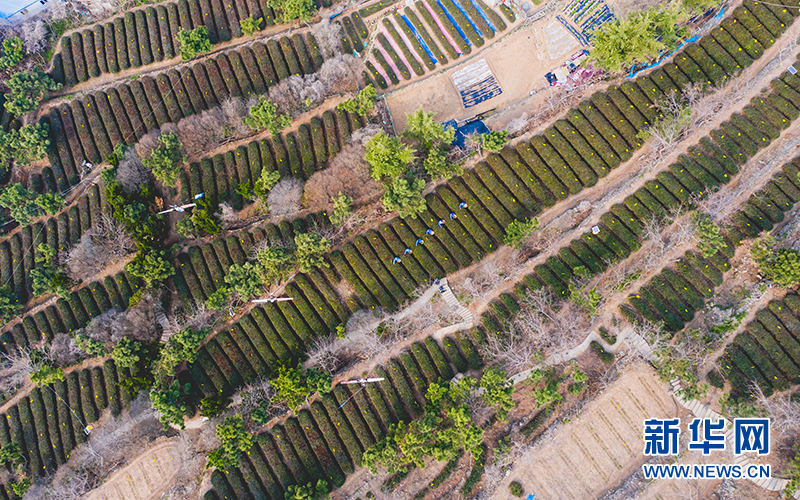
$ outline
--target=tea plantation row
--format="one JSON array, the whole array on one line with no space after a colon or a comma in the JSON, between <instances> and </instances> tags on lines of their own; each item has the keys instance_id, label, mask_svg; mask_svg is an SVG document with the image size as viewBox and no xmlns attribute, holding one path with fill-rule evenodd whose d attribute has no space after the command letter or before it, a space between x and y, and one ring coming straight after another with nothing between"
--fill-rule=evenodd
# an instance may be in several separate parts
<instances>
[{"instance_id":1,"label":"tea plantation row","mask_svg":"<svg viewBox=\"0 0 800 500\"><path fill-rule=\"evenodd\" d=\"M385 436L391 424L415 418L422 414L425 401L424 396L428 385L441 379L449 380L457 373L480 368L482 363L472 344L463 336L458 341L447 336L441 346L429 336L422 342L415 342L409 350L390 360L384 367L376 370L376 375L386 379L378 384L368 384L365 389L336 385L332 394L326 394L291 418L256 437L254 446L243 458L241 467L229 469L224 473L216 469L212 475L213 489L206 494L205 499L282 498L288 486L325 479L334 487L341 486L347 476L360 466L362 453Z\"/></svg>"},{"instance_id":2,"label":"tea plantation row","mask_svg":"<svg viewBox=\"0 0 800 500\"><path fill-rule=\"evenodd\" d=\"M218 106L229 98L265 94L268 87L289 76L314 73L324 62L319 54L308 55L302 36L296 35L291 38L283 37L278 41L270 39L266 45L256 42L250 47L241 47L191 65L165 71L153 77L147 76L120 84L105 91L98 91L54 108L43 119L49 124L53 151L50 158L55 179L66 178L67 184L57 183L60 190L79 181L78 171L84 161L97 164L109 157L116 144L134 144L144 135L168 123L176 123L183 118Z\"/></svg>"},{"instance_id":3,"label":"tea plantation row","mask_svg":"<svg viewBox=\"0 0 800 500\"><path fill-rule=\"evenodd\" d=\"M253 188L265 168L268 172L278 171L283 179L294 177L306 180L315 172L324 168L329 160L339 152L354 131L360 128L366 123L363 118L338 109L324 111L322 118L313 117L309 123L299 125L297 133L291 132L252 142L222 154L189 165L188 172L181 175L181 199L190 199L193 195L203 192L215 203L222 203L230 200L235 210L240 210L247 201L236 191L239 185L247 183Z\"/></svg>"},{"instance_id":4,"label":"tea plantation row","mask_svg":"<svg viewBox=\"0 0 800 500\"><path fill-rule=\"evenodd\" d=\"M264 27L275 25L275 14L266 0L236 0L228 3L218 0L180 0L130 11L107 21L70 34L61 38L61 51L54 56L51 75L54 80L70 87L101 75L149 65L180 56L180 48L176 37L180 29L191 30L201 26L207 26L211 43L226 42L243 35L239 22L251 16L255 19L264 18ZM309 36L308 44L316 50L316 42ZM330 0L319 3L329 7Z\"/></svg>"}]
</instances>

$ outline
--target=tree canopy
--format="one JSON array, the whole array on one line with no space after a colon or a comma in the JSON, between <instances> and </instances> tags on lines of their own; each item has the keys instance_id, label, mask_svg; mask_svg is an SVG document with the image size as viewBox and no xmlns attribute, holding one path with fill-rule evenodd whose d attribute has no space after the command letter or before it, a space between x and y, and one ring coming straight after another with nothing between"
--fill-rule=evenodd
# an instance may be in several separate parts
<instances>
[{"instance_id":1,"label":"tree canopy","mask_svg":"<svg viewBox=\"0 0 800 500\"><path fill-rule=\"evenodd\" d=\"M250 116L242 118L243 123L254 130L258 130L267 129L271 134L276 135L278 134L291 123L291 116L284 114L279 114L276 107L271 100L263 96L259 96L259 102L250 108Z\"/></svg>"},{"instance_id":2,"label":"tree canopy","mask_svg":"<svg viewBox=\"0 0 800 500\"><path fill-rule=\"evenodd\" d=\"M54 214L64 206L64 199L60 194L54 193L45 193L37 196L36 193L23 187L20 183L14 183L9 185L0 191L0 207L9 209L10 215L23 227L29 225L32 219L40 215L42 211L52 215Z\"/></svg>"},{"instance_id":3,"label":"tree canopy","mask_svg":"<svg viewBox=\"0 0 800 500\"><path fill-rule=\"evenodd\" d=\"M171 423L184 429L184 416L189 414L189 408L186 402L186 398L190 391L191 384L180 385L179 381L175 380L170 386L162 389L155 389L150 392L150 398L154 409L160 413L160 420L166 430Z\"/></svg>"},{"instance_id":4,"label":"tree canopy","mask_svg":"<svg viewBox=\"0 0 800 500\"><path fill-rule=\"evenodd\" d=\"M209 31L207 26L202 25L192 30L187 30L180 28L176 37L179 45L179 50L182 60L188 61L200 54L208 52L212 50L212 45L209 39Z\"/></svg>"},{"instance_id":5,"label":"tree canopy","mask_svg":"<svg viewBox=\"0 0 800 500\"><path fill-rule=\"evenodd\" d=\"M289 408L296 411L301 405L307 402L309 397L315 393L329 393L332 389L332 376L326 371L315 369L304 370L299 364L295 367L283 365L278 368L276 379L271 381L271 385L277 392L276 398L287 403Z\"/></svg>"},{"instance_id":6,"label":"tree canopy","mask_svg":"<svg viewBox=\"0 0 800 500\"><path fill-rule=\"evenodd\" d=\"M373 85L369 84L363 89L358 92L355 97L347 100L339 104L336 108L344 110L352 114L357 114L360 116L365 116L374 108L376 97L376 91Z\"/></svg>"},{"instance_id":7,"label":"tree canopy","mask_svg":"<svg viewBox=\"0 0 800 500\"><path fill-rule=\"evenodd\" d=\"M166 257L166 251L160 250L144 249L130 262L126 266L126 271L133 276L143 279L148 287L155 283L168 278L175 273L175 269Z\"/></svg>"},{"instance_id":8,"label":"tree canopy","mask_svg":"<svg viewBox=\"0 0 800 500\"><path fill-rule=\"evenodd\" d=\"M48 92L60 89L62 85L54 81L37 67L32 70L15 73L6 83L10 90L3 105L8 112L15 116L21 116L36 109Z\"/></svg>"},{"instance_id":9,"label":"tree canopy","mask_svg":"<svg viewBox=\"0 0 800 500\"><path fill-rule=\"evenodd\" d=\"M698 247L703 256L707 258L712 256L727 245L719 227L708 215L693 211L691 214L691 218L697 229Z\"/></svg>"},{"instance_id":10,"label":"tree canopy","mask_svg":"<svg viewBox=\"0 0 800 500\"><path fill-rule=\"evenodd\" d=\"M245 429L242 416L237 414L237 415L226 417L223 423L217 425L215 433L216 437L220 439L220 447L209 454L209 458L206 468L210 468L215 467L219 469L223 469L231 467L239 467L241 460L241 455L251 449L253 445L253 435Z\"/></svg>"},{"instance_id":11,"label":"tree canopy","mask_svg":"<svg viewBox=\"0 0 800 500\"><path fill-rule=\"evenodd\" d=\"M248 37L253 35L256 32L260 30L263 22L263 17L255 19L252 13L248 18L243 19L239 22L243 35Z\"/></svg>"},{"instance_id":12,"label":"tree canopy","mask_svg":"<svg viewBox=\"0 0 800 500\"><path fill-rule=\"evenodd\" d=\"M184 361L191 363L195 361L201 346L210 331L208 328L195 329L191 327L187 327L170 337L166 344L160 352L156 364L156 371L165 376L174 376L176 366Z\"/></svg>"},{"instance_id":13,"label":"tree canopy","mask_svg":"<svg viewBox=\"0 0 800 500\"><path fill-rule=\"evenodd\" d=\"M677 47L677 42L684 32L679 26L681 15L679 7L672 6L657 6L645 11L632 12L626 19L618 19L605 24L601 29L595 32L594 45L589 56L602 68L613 73L619 72L631 65L648 62L655 57L663 50L672 50Z\"/></svg>"},{"instance_id":14,"label":"tree canopy","mask_svg":"<svg viewBox=\"0 0 800 500\"><path fill-rule=\"evenodd\" d=\"M20 130L12 128L7 132L0 131L0 163L5 164L12 159L17 165L26 165L32 162L40 160L46 156L48 148L50 144L49 135L49 129L48 124L38 123L21 126Z\"/></svg>"},{"instance_id":15,"label":"tree canopy","mask_svg":"<svg viewBox=\"0 0 800 500\"><path fill-rule=\"evenodd\" d=\"M408 115L406 124L407 128L406 135L419 140L421 145L427 150L436 145L443 145L448 146L452 143L455 133L455 129L451 127L445 127L433 119L433 113L426 113L422 107Z\"/></svg>"},{"instance_id":16,"label":"tree canopy","mask_svg":"<svg viewBox=\"0 0 800 500\"><path fill-rule=\"evenodd\" d=\"M295 236L295 245L296 247L294 255L295 262L299 271L305 273L309 272L315 267L320 267L327 266L323 256L330 250L331 246L329 241L315 233L300 233Z\"/></svg>"},{"instance_id":17,"label":"tree canopy","mask_svg":"<svg viewBox=\"0 0 800 500\"><path fill-rule=\"evenodd\" d=\"M506 233L504 237L504 244L518 250L520 250L525 241L539 226L539 220L536 218L525 221L515 220L510 223L506 229Z\"/></svg>"},{"instance_id":18,"label":"tree canopy","mask_svg":"<svg viewBox=\"0 0 800 500\"><path fill-rule=\"evenodd\" d=\"M23 306L19 301L18 297L14 294L10 286L0 286L0 322L6 323L15 316L22 310Z\"/></svg>"},{"instance_id":19,"label":"tree canopy","mask_svg":"<svg viewBox=\"0 0 800 500\"><path fill-rule=\"evenodd\" d=\"M422 198L422 194L425 188L425 181L409 176L405 177L398 177L388 183L384 186L385 191L381 199L384 209L389 212L397 210L402 218L410 217L415 218L427 208L426 200Z\"/></svg>"},{"instance_id":20,"label":"tree canopy","mask_svg":"<svg viewBox=\"0 0 800 500\"><path fill-rule=\"evenodd\" d=\"M474 458L480 453L483 431L471 421L471 412L465 401L474 382L469 376L455 382L440 382L431 384L426 393L425 413L420 419L407 423L402 421L391 425L387 436L364 452L361 462L374 474L380 468L384 466L391 475L411 463L423 469L427 459L432 458L437 461L447 461L453 459L462 450L472 453Z\"/></svg>"},{"instance_id":21,"label":"tree canopy","mask_svg":"<svg viewBox=\"0 0 800 500\"><path fill-rule=\"evenodd\" d=\"M483 389L482 399L486 405L497 408L496 414L499 420L503 422L507 422L507 414L515 405L512 399L514 388L504 369L497 367L493 367L485 370L480 380L479 387Z\"/></svg>"},{"instance_id":22,"label":"tree canopy","mask_svg":"<svg viewBox=\"0 0 800 500\"><path fill-rule=\"evenodd\" d=\"M3 41L2 46L2 55L0 55L0 69L6 70L11 68L21 61L24 56L24 42L18 37L12 37L14 38L9 38Z\"/></svg>"},{"instance_id":23,"label":"tree canopy","mask_svg":"<svg viewBox=\"0 0 800 500\"><path fill-rule=\"evenodd\" d=\"M367 143L366 148L365 159L370 166L370 175L376 180L390 180L398 178L403 175L414 158L414 151L401 143L399 139L388 135L381 131L371 137Z\"/></svg>"},{"instance_id":24,"label":"tree canopy","mask_svg":"<svg viewBox=\"0 0 800 500\"><path fill-rule=\"evenodd\" d=\"M229 269L229 273L224 277L225 281L239 296L243 301L247 301L254 297L259 296L263 290L262 282L256 265L250 262L247 262L241 265L233 264Z\"/></svg>"},{"instance_id":25,"label":"tree canopy","mask_svg":"<svg viewBox=\"0 0 800 500\"><path fill-rule=\"evenodd\" d=\"M303 21L309 21L316 9L315 4L313 0L268 0L267 5L276 11L276 22L287 24L296 19Z\"/></svg>"},{"instance_id":26,"label":"tree canopy","mask_svg":"<svg viewBox=\"0 0 800 500\"><path fill-rule=\"evenodd\" d=\"M149 157L145 158L142 162L144 166L152 170L154 177L159 180L166 186L171 187L175 187L178 177L181 172L181 165L186 162L186 157L183 152L181 143L176 133L172 132L162 133L159 139L159 143Z\"/></svg>"}]
</instances>

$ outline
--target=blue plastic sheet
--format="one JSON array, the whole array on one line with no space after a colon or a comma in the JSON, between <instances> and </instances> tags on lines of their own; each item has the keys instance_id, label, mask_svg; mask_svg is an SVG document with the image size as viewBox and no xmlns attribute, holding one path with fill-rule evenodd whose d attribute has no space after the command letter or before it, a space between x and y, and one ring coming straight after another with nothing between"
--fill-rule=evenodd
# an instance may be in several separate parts
<instances>
[{"instance_id":1,"label":"blue plastic sheet","mask_svg":"<svg viewBox=\"0 0 800 500\"><path fill-rule=\"evenodd\" d=\"M492 30L494 33L498 33L496 28L490 20L482 8L477 4L476 0L470 0L470 1L474 7Z\"/></svg>"},{"instance_id":2,"label":"blue plastic sheet","mask_svg":"<svg viewBox=\"0 0 800 500\"><path fill-rule=\"evenodd\" d=\"M632 67L629 74L626 78L633 78L637 74L642 71L655 67L659 65L665 60L670 58L676 53L685 45L689 43L692 43L700 39L700 35L696 35L681 43L674 51L664 56L659 56L658 60L650 65L638 68L635 66Z\"/></svg>"},{"instance_id":3,"label":"blue plastic sheet","mask_svg":"<svg viewBox=\"0 0 800 500\"><path fill-rule=\"evenodd\" d=\"M471 47L472 45L466 35L450 13L445 7L440 0L436 0L438 5L443 11L448 19L456 29L467 45Z\"/></svg>"},{"instance_id":4,"label":"blue plastic sheet","mask_svg":"<svg viewBox=\"0 0 800 500\"><path fill-rule=\"evenodd\" d=\"M485 37L478 27L475 24L471 18L463 8L459 1L460 0L452 0L456 7L458 8L468 21L474 30L478 33L481 38L485 38Z\"/></svg>"},{"instance_id":5,"label":"blue plastic sheet","mask_svg":"<svg viewBox=\"0 0 800 500\"><path fill-rule=\"evenodd\" d=\"M400 15L409 28L413 33L429 57L433 64L437 64L438 62L434 56L424 40L410 21L405 14Z\"/></svg>"}]
</instances>

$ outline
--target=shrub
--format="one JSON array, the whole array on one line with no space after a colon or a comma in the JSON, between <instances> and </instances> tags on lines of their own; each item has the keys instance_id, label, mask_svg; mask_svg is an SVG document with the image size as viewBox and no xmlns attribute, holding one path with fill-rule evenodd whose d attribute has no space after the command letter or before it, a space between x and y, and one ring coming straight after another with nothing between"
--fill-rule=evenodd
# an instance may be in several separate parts
<instances>
[{"instance_id":1,"label":"shrub","mask_svg":"<svg viewBox=\"0 0 800 500\"><path fill-rule=\"evenodd\" d=\"M593 341L590 343L590 347L594 353L595 352L602 361L607 364L613 362L614 356L613 354L606 351L603 348L597 341Z\"/></svg>"},{"instance_id":2,"label":"shrub","mask_svg":"<svg viewBox=\"0 0 800 500\"><path fill-rule=\"evenodd\" d=\"M523 493L524 495L524 490L521 484L517 481L512 481L509 485L509 490L512 495L518 497L522 497Z\"/></svg>"},{"instance_id":3,"label":"shrub","mask_svg":"<svg viewBox=\"0 0 800 500\"><path fill-rule=\"evenodd\" d=\"M255 19L252 13L248 18L239 21L240 28L244 36L251 36L261 29L261 26L263 22L263 17Z\"/></svg>"},{"instance_id":4,"label":"shrub","mask_svg":"<svg viewBox=\"0 0 800 500\"><path fill-rule=\"evenodd\" d=\"M537 218L526 221L515 220L506 228L506 232L503 243L517 250L521 249L524 242L534 231L538 230L539 222Z\"/></svg>"}]
</instances>

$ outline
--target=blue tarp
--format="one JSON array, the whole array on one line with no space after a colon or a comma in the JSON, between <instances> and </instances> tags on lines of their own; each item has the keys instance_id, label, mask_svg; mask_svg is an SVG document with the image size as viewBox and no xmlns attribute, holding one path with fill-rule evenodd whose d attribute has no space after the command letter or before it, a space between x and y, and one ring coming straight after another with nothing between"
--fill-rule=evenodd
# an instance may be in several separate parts
<instances>
[{"instance_id":1,"label":"blue tarp","mask_svg":"<svg viewBox=\"0 0 800 500\"><path fill-rule=\"evenodd\" d=\"M483 10L477 3L475 0L470 0L473 6L478 12L492 30L495 33L497 33L497 30L486 14Z\"/></svg>"},{"instance_id":2,"label":"blue tarp","mask_svg":"<svg viewBox=\"0 0 800 500\"><path fill-rule=\"evenodd\" d=\"M402 18L413 33L429 57L433 64L437 64L438 62L432 53L428 46L424 40L420 35L417 30L404 13L401 16Z\"/></svg>"},{"instance_id":3,"label":"blue tarp","mask_svg":"<svg viewBox=\"0 0 800 500\"><path fill-rule=\"evenodd\" d=\"M454 128L456 131L452 145L464 148L466 142L467 136L475 134L488 134L490 131L483 121L477 120L458 127L456 120L450 120L443 123L445 128Z\"/></svg>"},{"instance_id":4,"label":"blue tarp","mask_svg":"<svg viewBox=\"0 0 800 500\"><path fill-rule=\"evenodd\" d=\"M472 43L469 40L466 35L447 9L445 7L440 0L436 0L437 3L441 9L442 9L446 16L458 32L468 46L472 47Z\"/></svg>"},{"instance_id":5,"label":"blue tarp","mask_svg":"<svg viewBox=\"0 0 800 500\"><path fill-rule=\"evenodd\" d=\"M471 18L463 8L459 1L460 0L452 0L455 5L461 12L465 17L472 27L479 35L482 39L485 37L478 27L475 24Z\"/></svg>"}]
</instances>

